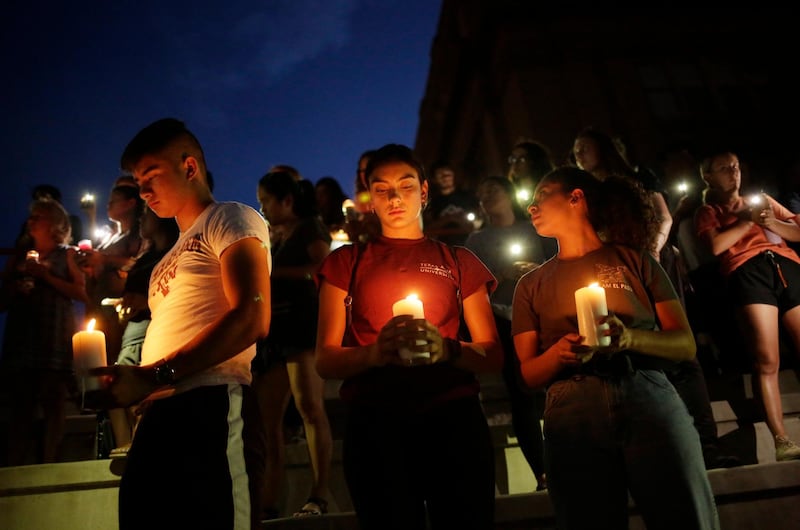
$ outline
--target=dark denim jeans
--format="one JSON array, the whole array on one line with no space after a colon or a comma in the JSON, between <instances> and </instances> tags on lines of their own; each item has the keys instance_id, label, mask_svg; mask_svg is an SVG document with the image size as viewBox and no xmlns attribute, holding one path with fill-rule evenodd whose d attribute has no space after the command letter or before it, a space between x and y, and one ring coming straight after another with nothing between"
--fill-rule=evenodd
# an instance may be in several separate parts
<instances>
[{"instance_id":1,"label":"dark denim jeans","mask_svg":"<svg viewBox=\"0 0 800 530\"><path fill-rule=\"evenodd\" d=\"M554 383L548 388L544 419L545 457L549 491L561 530L584 529L628 529L628 502L630 493L649 530L719 529L719 522L713 494L708 480L698 435L685 405L661 370L639 369L626 374L603 377L592 375L577 375Z\"/></svg>"}]
</instances>

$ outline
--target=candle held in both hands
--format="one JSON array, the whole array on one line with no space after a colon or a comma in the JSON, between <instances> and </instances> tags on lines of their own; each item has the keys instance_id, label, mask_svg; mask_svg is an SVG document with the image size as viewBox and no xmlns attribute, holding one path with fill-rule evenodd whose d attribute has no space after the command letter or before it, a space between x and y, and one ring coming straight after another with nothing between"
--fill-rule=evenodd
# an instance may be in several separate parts
<instances>
[{"instance_id":1,"label":"candle held in both hands","mask_svg":"<svg viewBox=\"0 0 800 530\"><path fill-rule=\"evenodd\" d=\"M76 373L82 382L82 391L99 390L101 387L100 380L97 376L88 376L88 369L107 365L105 337L104 332L94 329L95 319L89 321L86 330L79 331L73 335L73 361Z\"/></svg>"},{"instance_id":2,"label":"candle held in both hands","mask_svg":"<svg viewBox=\"0 0 800 530\"><path fill-rule=\"evenodd\" d=\"M575 296L579 331L580 335L585 338L583 344L590 346L606 346L610 345L610 337L602 335L602 331L609 329L608 323L597 324L598 319L608 314L605 290L596 283L593 283L588 286L575 291Z\"/></svg>"},{"instance_id":3,"label":"candle held in both hands","mask_svg":"<svg viewBox=\"0 0 800 530\"><path fill-rule=\"evenodd\" d=\"M405 298L394 303L392 307L393 316L409 315L416 319L424 319L424 309L422 301L418 299L417 295L412 294ZM425 359L430 359L430 352L413 352L406 348L399 348L400 357L412 363L416 360ZM425 344L425 341L417 340L417 345Z\"/></svg>"}]
</instances>

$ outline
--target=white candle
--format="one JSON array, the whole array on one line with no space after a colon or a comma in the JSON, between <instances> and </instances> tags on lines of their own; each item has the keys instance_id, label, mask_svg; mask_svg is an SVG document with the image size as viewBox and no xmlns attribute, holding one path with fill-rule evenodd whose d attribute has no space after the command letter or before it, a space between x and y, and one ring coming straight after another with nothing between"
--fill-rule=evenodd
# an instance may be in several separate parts
<instances>
[{"instance_id":1,"label":"white candle","mask_svg":"<svg viewBox=\"0 0 800 530\"><path fill-rule=\"evenodd\" d=\"M590 346L608 346L610 343L610 337L601 335L600 332L609 329L607 322L598 326L597 321L600 317L607 316L608 312L606 298L604 289L596 283L593 283L587 287L581 288L575 291L575 295L579 332L581 336L585 337L583 344Z\"/></svg>"},{"instance_id":2,"label":"white candle","mask_svg":"<svg viewBox=\"0 0 800 530\"><path fill-rule=\"evenodd\" d=\"M73 360L76 373L82 380L82 391L97 390L101 388L99 377L89 376L87 373L89 369L102 366L106 366L107 361L106 356L106 351L105 336L103 332L94 329L95 319L91 319L88 324L86 330L75 333L72 338L73 344Z\"/></svg>"},{"instance_id":3,"label":"white candle","mask_svg":"<svg viewBox=\"0 0 800 530\"><path fill-rule=\"evenodd\" d=\"M393 316L406 315L410 315L415 319L424 319L424 309L422 301L414 294L412 294L394 303L392 307ZM400 357L412 363L418 359L430 359L430 352L412 352L407 348L403 347L399 349ZM425 340L416 340L417 345L425 344Z\"/></svg>"}]
</instances>

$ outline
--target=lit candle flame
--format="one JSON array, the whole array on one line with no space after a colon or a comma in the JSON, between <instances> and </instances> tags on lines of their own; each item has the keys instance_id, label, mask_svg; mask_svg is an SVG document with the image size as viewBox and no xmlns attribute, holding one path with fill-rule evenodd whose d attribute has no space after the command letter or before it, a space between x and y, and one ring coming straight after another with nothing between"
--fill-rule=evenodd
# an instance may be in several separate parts
<instances>
[{"instance_id":1,"label":"lit candle flame","mask_svg":"<svg viewBox=\"0 0 800 530\"><path fill-rule=\"evenodd\" d=\"M88 322L87 327L87 331L93 331L96 323L96 319L93 318Z\"/></svg>"}]
</instances>

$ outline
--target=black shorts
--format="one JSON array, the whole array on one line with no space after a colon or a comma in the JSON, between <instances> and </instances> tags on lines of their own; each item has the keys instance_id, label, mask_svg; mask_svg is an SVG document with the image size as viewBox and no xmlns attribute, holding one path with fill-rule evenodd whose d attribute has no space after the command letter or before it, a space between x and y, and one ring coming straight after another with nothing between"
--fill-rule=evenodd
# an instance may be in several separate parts
<instances>
[{"instance_id":1,"label":"black shorts","mask_svg":"<svg viewBox=\"0 0 800 530\"><path fill-rule=\"evenodd\" d=\"M769 251L765 251L751 258L732 272L728 280L731 298L736 306L741 306L753 304L765 304L778 307L782 314L800 304L800 265L792 260Z\"/></svg>"},{"instance_id":2,"label":"black shorts","mask_svg":"<svg viewBox=\"0 0 800 530\"><path fill-rule=\"evenodd\" d=\"M264 429L255 393L250 386L236 384L198 387L166 398L153 400L143 414L130 447L118 494L119 526L121 530L149 528L155 529L182 528L226 530L260 528L261 499L265 465L265 446ZM158 498L169 504L156 518L146 506Z\"/></svg>"}]
</instances>

